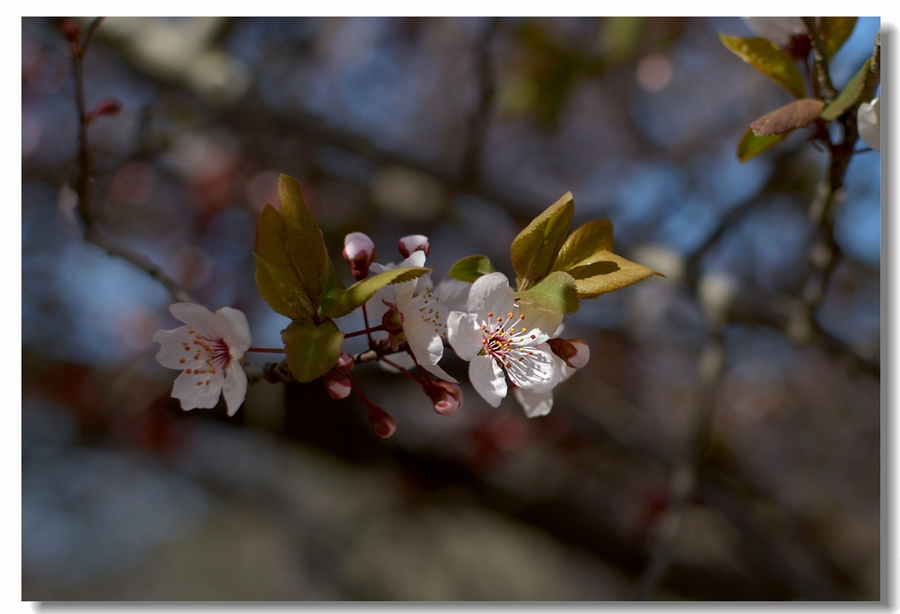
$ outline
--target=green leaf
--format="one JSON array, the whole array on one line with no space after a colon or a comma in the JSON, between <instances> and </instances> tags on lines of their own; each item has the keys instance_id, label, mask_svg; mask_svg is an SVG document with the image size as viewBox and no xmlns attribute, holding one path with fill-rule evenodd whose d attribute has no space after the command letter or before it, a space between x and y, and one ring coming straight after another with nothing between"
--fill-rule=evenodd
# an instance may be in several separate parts
<instances>
[{"instance_id":1,"label":"green leaf","mask_svg":"<svg viewBox=\"0 0 900 614\"><path fill-rule=\"evenodd\" d=\"M448 273L448 277L467 282L473 282L483 275L491 273L496 270L488 258L488 257L480 255L471 255L460 260L453 265Z\"/></svg>"},{"instance_id":2,"label":"green leaf","mask_svg":"<svg viewBox=\"0 0 900 614\"><path fill-rule=\"evenodd\" d=\"M299 183L294 179L286 175L281 175L279 182L279 193L282 217L285 225L287 251L304 289L312 304L319 306L325 293L329 275L329 261L326 247L324 243L321 231L304 201Z\"/></svg>"},{"instance_id":3,"label":"green leaf","mask_svg":"<svg viewBox=\"0 0 900 614\"><path fill-rule=\"evenodd\" d=\"M552 267L553 271L565 271L598 252L604 250L613 251L613 227L611 222L607 219L588 221L570 234L561 248Z\"/></svg>"},{"instance_id":4,"label":"green leaf","mask_svg":"<svg viewBox=\"0 0 900 614\"><path fill-rule=\"evenodd\" d=\"M779 49L776 45L764 38L758 37L745 38L735 37L719 34L720 39L727 48L759 71L772 79L782 87L797 98L806 98L806 90L803 78L791 57Z\"/></svg>"},{"instance_id":5,"label":"green leaf","mask_svg":"<svg viewBox=\"0 0 900 614\"><path fill-rule=\"evenodd\" d=\"M820 117L824 120L828 122L835 120L845 112L859 102L863 94L867 76L870 72L871 68L871 58L866 61L862 68L854 75L835 99L826 107L821 112Z\"/></svg>"},{"instance_id":6,"label":"green leaf","mask_svg":"<svg viewBox=\"0 0 900 614\"><path fill-rule=\"evenodd\" d=\"M548 312L567 314L576 312L579 308L579 298L577 292L575 279L567 273L560 271L556 271L551 273L538 283L529 289L524 291L516 292L515 296L518 301Z\"/></svg>"},{"instance_id":7,"label":"green leaf","mask_svg":"<svg viewBox=\"0 0 900 614\"><path fill-rule=\"evenodd\" d=\"M298 287L302 287L299 276L295 270L287 250L285 225L283 219L276 209L269 204L266 204L260 216L256 233L256 251L258 255L275 268L290 282Z\"/></svg>"},{"instance_id":8,"label":"green leaf","mask_svg":"<svg viewBox=\"0 0 900 614\"><path fill-rule=\"evenodd\" d=\"M353 284L323 311L323 317L336 318L344 316L366 303L378 290L387 285L401 283L415 279L431 271L427 268L417 267L403 267L382 272Z\"/></svg>"},{"instance_id":9,"label":"green leaf","mask_svg":"<svg viewBox=\"0 0 900 614\"><path fill-rule=\"evenodd\" d=\"M256 272L255 279L260 294L275 311L293 319L309 320L315 312L310 300L288 254L286 244L286 232L283 219L276 209L267 203L260 216L256 234Z\"/></svg>"},{"instance_id":10,"label":"green leaf","mask_svg":"<svg viewBox=\"0 0 900 614\"><path fill-rule=\"evenodd\" d=\"M336 274L332 263L329 257L329 276L326 284L326 288L319 309L320 315L323 315L329 306L337 300L345 292L345 287Z\"/></svg>"},{"instance_id":11,"label":"green leaf","mask_svg":"<svg viewBox=\"0 0 900 614\"><path fill-rule=\"evenodd\" d=\"M794 130L808 126L818 118L824 106L824 102L820 100L805 98L790 103L752 122L750 126L755 136L762 137L788 133Z\"/></svg>"},{"instance_id":12,"label":"green leaf","mask_svg":"<svg viewBox=\"0 0 900 614\"><path fill-rule=\"evenodd\" d=\"M290 280L276 267L256 253L252 253L256 261L256 269L255 280L261 295L273 310L293 320L310 321L316 312L303 289Z\"/></svg>"},{"instance_id":13,"label":"green leaf","mask_svg":"<svg viewBox=\"0 0 900 614\"><path fill-rule=\"evenodd\" d=\"M545 277L550 271L568 232L574 211L573 195L568 191L564 196L538 216L516 237L511 246L511 260L517 276L517 285L523 291Z\"/></svg>"},{"instance_id":14,"label":"green leaf","mask_svg":"<svg viewBox=\"0 0 900 614\"><path fill-rule=\"evenodd\" d=\"M748 128L739 141L737 148L737 156L742 163L753 158L767 150L784 139L788 135L785 133L763 137L758 137L753 134L752 128Z\"/></svg>"},{"instance_id":15,"label":"green leaf","mask_svg":"<svg viewBox=\"0 0 900 614\"><path fill-rule=\"evenodd\" d=\"M820 17L818 25L818 32L823 44L826 56L830 59L836 54L848 39L854 30L857 21L857 17Z\"/></svg>"},{"instance_id":16,"label":"green leaf","mask_svg":"<svg viewBox=\"0 0 900 614\"><path fill-rule=\"evenodd\" d=\"M605 293L617 290L626 287L655 275L665 277L647 267L630 261L611 252L601 252L592 258L592 262L585 263L571 270L571 274L575 281L578 298L593 298Z\"/></svg>"},{"instance_id":17,"label":"green leaf","mask_svg":"<svg viewBox=\"0 0 900 614\"><path fill-rule=\"evenodd\" d=\"M321 376L336 365L341 354L344 335L332 322L326 322L319 326L312 323L294 323L282 332L288 366L293 376L300 382L309 382Z\"/></svg>"}]
</instances>

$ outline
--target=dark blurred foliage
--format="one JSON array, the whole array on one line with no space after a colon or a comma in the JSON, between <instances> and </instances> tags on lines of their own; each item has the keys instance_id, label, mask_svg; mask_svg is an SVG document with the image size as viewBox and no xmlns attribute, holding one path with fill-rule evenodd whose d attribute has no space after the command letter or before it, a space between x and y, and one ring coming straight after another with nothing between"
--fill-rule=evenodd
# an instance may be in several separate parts
<instances>
[{"instance_id":1,"label":"dark blurred foliage","mask_svg":"<svg viewBox=\"0 0 900 614\"><path fill-rule=\"evenodd\" d=\"M99 120L89 132L96 179L92 209L110 239L151 259L206 307L232 306L247 312L256 346L277 347L286 319L272 312L255 291L252 255L256 218L266 201L275 204L277 176L282 172L299 179L345 282L351 277L339 256L345 232L366 231L379 247L379 262L399 261L395 242L406 234L427 234L437 279L462 255L483 253L509 275L509 242L528 221L568 190L576 197L576 224L606 216L614 222L617 253L667 274L589 302L566 322L568 337L584 337L592 349L591 363L558 389L551 415L529 421L511 398L495 411L466 386L463 409L451 417L437 416L417 386L368 364L354 374L372 399L394 413L400 428L389 441L374 438L359 400L332 401L319 381L307 385L255 384L237 417L226 419L224 406L184 413L168 395L176 373L156 364L153 330L174 327L167 290L144 271L85 242L74 209L78 125L71 62L59 19L22 20L23 599L587 599L879 599L880 582L879 153L859 154L852 163L834 234L842 255L809 335L791 316L810 272L807 261L814 234L806 215L826 159L799 132L763 156L740 165L735 143L751 121L788 101L788 95L724 49L716 34L750 35L740 19L625 18L501 19L105 19L84 64L87 105L115 97L123 112ZM878 19L864 19L831 66L838 88L870 55ZM446 369L463 379L466 365L450 356Z\"/></svg>"}]
</instances>

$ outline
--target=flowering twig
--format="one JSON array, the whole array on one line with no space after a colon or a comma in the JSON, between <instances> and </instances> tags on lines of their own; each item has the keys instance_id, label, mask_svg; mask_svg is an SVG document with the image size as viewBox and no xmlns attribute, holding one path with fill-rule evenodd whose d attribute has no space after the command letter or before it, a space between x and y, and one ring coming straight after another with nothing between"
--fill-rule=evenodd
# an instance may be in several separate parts
<instances>
[{"instance_id":1,"label":"flowering twig","mask_svg":"<svg viewBox=\"0 0 900 614\"><path fill-rule=\"evenodd\" d=\"M77 208L78 215L82 223L84 239L106 251L109 255L121 258L142 269L164 286L176 302L193 302L190 294L167 275L162 269L141 253L122 247L105 235L97 225L98 218L92 211L92 188L95 182L93 174L93 163L88 140L88 127L99 115L110 114L119 110L114 103L106 105L101 104L95 112L88 112L86 108L83 76L85 56L94 33L104 18L97 18L92 21L83 38L79 41L80 33L75 25L66 26L66 35L71 45L76 91L76 106L79 117L79 137L78 164L79 170L76 182Z\"/></svg>"}]
</instances>

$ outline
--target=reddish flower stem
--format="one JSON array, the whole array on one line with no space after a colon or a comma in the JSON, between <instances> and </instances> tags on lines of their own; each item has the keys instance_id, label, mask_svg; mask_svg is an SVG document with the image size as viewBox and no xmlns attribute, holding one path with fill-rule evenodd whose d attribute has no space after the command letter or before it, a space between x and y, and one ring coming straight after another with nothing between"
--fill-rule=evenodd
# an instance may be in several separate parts
<instances>
[{"instance_id":1,"label":"reddish flower stem","mask_svg":"<svg viewBox=\"0 0 900 614\"><path fill-rule=\"evenodd\" d=\"M367 323L367 327L365 329L345 334L344 337L346 338L350 338L362 335L364 334L369 335L370 341L370 345L372 342L371 337L371 333L386 330L384 325L380 325L370 328L369 328Z\"/></svg>"}]
</instances>

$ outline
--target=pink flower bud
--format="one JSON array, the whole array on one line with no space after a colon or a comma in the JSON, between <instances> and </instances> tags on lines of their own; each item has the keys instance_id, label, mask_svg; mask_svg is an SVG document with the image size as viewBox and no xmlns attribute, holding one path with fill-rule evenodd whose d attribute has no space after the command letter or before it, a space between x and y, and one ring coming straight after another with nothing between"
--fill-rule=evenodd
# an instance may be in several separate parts
<instances>
[{"instance_id":1,"label":"pink flower bud","mask_svg":"<svg viewBox=\"0 0 900 614\"><path fill-rule=\"evenodd\" d=\"M388 438L396 431L397 425L395 419L384 410L371 404L368 409L368 418L372 426L376 436L380 438Z\"/></svg>"},{"instance_id":2,"label":"pink flower bud","mask_svg":"<svg viewBox=\"0 0 900 614\"><path fill-rule=\"evenodd\" d=\"M346 375L339 373L332 369L323 376L324 383L330 396L335 399L342 399L347 397L350 393L352 389L350 380Z\"/></svg>"},{"instance_id":3,"label":"pink flower bud","mask_svg":"<svg viewBox=\"0 0 900 614\"><path fill-rule=\"evenodd\" d=\"M405 258L407 258L416 251L423 251L427 257L430 252L430 245L426 236L422 235L410 235L400 239L398 246L400 254Z\"/></svg>"},{"instance_id":4,"label":"pink flower bud","mask_svg":"<svg viewBox=\"0 0 900 614\"><path fill-rule=\"evenodd\" d=\"M556 338L548 340L551 350L571 368L579 369L585 366L589 360L590 356L590 350L586 343L580 339L565 340L565 339Z\"/></svg>"},{"instance_id":5,"label":"pink flower bud","mask_svg":"<svg viewBox=\"0 0 900 614\"><path fill-rule=\"evenodd\" d=\"M352 273L354 277L357 281L364 279L368 274L369 267L376 256L376 252L374 244L370 238L363 233L355 232L345 236L345 247L343 251L343 257L350 264Z\"/></svg>"},{"instance_id":6,"label":"pink flower bud","mask_svg":"<svg viewBox=\"0 0 900 614\"><path fill-rule=\"evenodd\" d=\"M456 384L440 380L431 380L425 386L425 390L432 400L434 404L434 409L436 413L445 416L451 415L457 411L461 405L462 399L462 393L460 387Z\"/></svg>"},{"instance_id":7,"label":"pink flower bud","mask_svg":"<svg viewBox=\"0 0 900 614\"><path fill-rule=\"evenodd\" d=\"M336 365L335 370L339 373L345 375L349 375L352 371L355 365L355 361L352 355L345 352L341 354Z\"/></svg>"}]
</instances>

